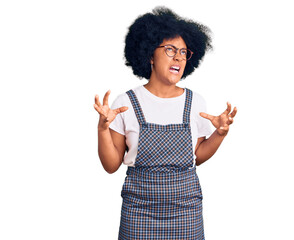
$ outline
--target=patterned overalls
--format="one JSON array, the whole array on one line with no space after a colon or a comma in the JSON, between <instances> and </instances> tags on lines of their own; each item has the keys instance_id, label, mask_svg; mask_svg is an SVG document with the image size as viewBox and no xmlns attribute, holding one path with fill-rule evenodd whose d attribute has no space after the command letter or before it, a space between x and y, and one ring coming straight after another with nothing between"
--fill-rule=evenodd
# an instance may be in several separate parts
<instances>
[{"instance_id":1,"label":"patterned overalls","mask_svg":"<svg viewBox=\"0 0 294 240\"><path fill-rule=\"evenodd\" d=\"M138 149L134 167L129 166L127 170L125 181L122 188L121 195L123 199L120 222L119 235L119 240L143 240L147 239L182 240L200 240L205 239L204 234L202 212L202 191L196 171L196 166L193 166L193 151L191 130L190 123L190 114L192 98L192 91L186 88L186 96L183 117L183 123L163 125L146 122L139 102L133 90L127 91L140 126Z\"/></svg>"}]
</instances>

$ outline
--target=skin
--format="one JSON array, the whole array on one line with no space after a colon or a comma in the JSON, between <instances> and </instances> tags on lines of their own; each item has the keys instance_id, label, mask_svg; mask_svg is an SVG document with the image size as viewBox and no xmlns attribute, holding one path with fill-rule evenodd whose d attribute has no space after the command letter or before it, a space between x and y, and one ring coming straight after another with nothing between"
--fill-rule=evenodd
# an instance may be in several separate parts
<instances>
[{"instance_id":1,"label":"skin","mask_svg":"<svg viewBox=\"0 0 294 240\"><path fill-rule=\"evenodd\" d=\"M114 120L117 115L129 109L125 106L115 109L109 109L108 99L110 94L110 90L106 92L106 93L103 99L103 104L100 103L98 94L95 97L95 102L94 107L100 116L98 126L98 151L99 157L104 168L109 173L114 173L120 166L123 160L126 148L126 140L125 136L114 131L109 128L110 123ZM152 72L148 83L143 86L157 97L168 98L176 97L184 93L184 89L176 86L183 74L187 62L180 56L179 52L173 57L166 56L165 48L157 48L154 52L153 56L149 63L152 65ZM196 161L197 166L211 158L217 150L225 137L228 133L230 127L237 112L236 106L231 112L231 104L227 101L227 107L225 111L219 115L215 116L201 112L200 116L211 121L212 125L216 128L212 135L207 139L204 137L198 138L195 149ZM165 39L159 46L171 44L178 48L187 48L187 47L184 41L180 36L172 39ZM170 70L171 65L180 67L179 72L174 72Z\"/></svg>"},{"instance_id":2,"label":"skin","mask_svg":"<svg viewBox=\"0 0 294 240\"><path fill-rule=\"evenodd\" d=\"M176 86L176 85L180 80L184 72L186 64L186 60L183 60L178 51L174 57L167 56L165 52L165 48L157 48L154 52L153 56L150 62L152 66L152 70L150 79L147 84L144 85L148 90L157 96L165 98L175 97L181 95L185 90ZM178 48L187 48L187 47L184 41L181 37L176 38L168 40L164 40L160 46L169 44L173 45ZM170 71L170 66L179 66L180 70L177 74Z\"/></svg>"}]
</instances>

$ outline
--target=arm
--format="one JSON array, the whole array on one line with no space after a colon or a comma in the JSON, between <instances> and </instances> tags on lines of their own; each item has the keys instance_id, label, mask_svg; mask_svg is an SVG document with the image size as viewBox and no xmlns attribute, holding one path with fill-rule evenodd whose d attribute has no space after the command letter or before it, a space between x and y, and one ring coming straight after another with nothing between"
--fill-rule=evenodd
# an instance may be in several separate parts
<instances>
[{"instance_id":1,"label":"arm","mask_svg":"<svg viewBox=\"0 0 294 240\"><path fill-rule=\"evenodd\" d=\"M107 129L102 129L98 127L98 154L103 167L109 174L116 172L121 165L125 153L126 145L125 140L125 136L114 131L109 128Z\"/></svg>"},{"instance_id":2,"label":"arm","mask_svg":"<svg viewBox=\"0 0 294 240\"><path fill-rule=\"evenodd\" d=\"M200 113L200 116L209 120L210 120L216 129L212 135L207 139L204 138L206 137L199 138L196 147L195 154L197 158L196 159L196 164L197 166L201 164L213 156L221 144L227 134L229 130L229 125L233 123L233 119L237 112L237 108L235 107L231 114L230 112L231 110L231 104L227 103L228 107L227 108L222 114L218 116L214 116L204 113Z\"/></svg>"},{"instance_id":3,"label":"arm","mask_svg":"<svg viewBox=\"0 0 294 240\"><path fill-rule=\"evenodd\" d=\"M103 101L103 105L100 104L99 99L97 94L95 97L95 102L94 107L100 115L98 126L98 153L99 157L104 169L109 173L113 173L117 171L121 164L123 159L126 147L125 136L114 131L109 128L110 123L114 120L117 114L127 111L128 107L122 107L115 109L110 109L108 105L108 98L110 91L105 94Z\"/></svg>"},{"instance_id":4,"label":"arm","mask_svg":"<svg viewBox=\"0 0 294 240\"><path fill-rule=\"evenodd\" d=\"M222 136L217 133L217 131L213 131L215 132L207 139L204 138L206 137L200 138L198 140L197 145L195 153L196 157L196 165L198 166L203 163L214 155L217 150L222 142L225 136Z\"/></svg>"}]
</instances>

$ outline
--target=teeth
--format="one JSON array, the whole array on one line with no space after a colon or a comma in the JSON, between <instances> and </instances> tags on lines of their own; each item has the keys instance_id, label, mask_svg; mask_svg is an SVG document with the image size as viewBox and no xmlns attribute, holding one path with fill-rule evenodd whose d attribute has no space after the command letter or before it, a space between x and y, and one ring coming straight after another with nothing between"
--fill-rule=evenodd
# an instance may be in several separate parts
<instances>
[{"instance_id":1,"label":"teeth","mask_svg":"<svg viewBox=\"0 0 294 240\"><path fill-rule=\"evenodd\" d=\"M171 68L178 70L181 69L177 66L172 66Z\"/></svg>"}]
</instances>

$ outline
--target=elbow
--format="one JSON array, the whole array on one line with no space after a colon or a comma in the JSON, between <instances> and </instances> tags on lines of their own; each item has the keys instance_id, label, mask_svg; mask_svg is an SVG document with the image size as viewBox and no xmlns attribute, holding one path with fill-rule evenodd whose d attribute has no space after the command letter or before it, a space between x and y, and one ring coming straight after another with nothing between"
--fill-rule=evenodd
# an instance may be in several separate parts
<instances>
[{"instance_id":1,"label":"elbow","mask_svg":"<svg viewBox=\"0 0 294 240\"><path fill-rule=\"evenodd\" d=\"M203 162L200 157L199 154L200 153L196 151L195 154L196 157L195 162L196 166L198 166L202 164Z\"/></svg>"},{"instance_id":2,"label":"elbow","mask_svg":"<svg viewBox=\"0 0 294 240\"><path fill-rule=\"evenodd\" d=\"M199 166L204 162L200 161L197 157L196 159L196 166Z\"/></svg>"},{"instance_id":3,"label":"elbow","mask_svg":"<svg viewBox=\"0 0 294 240\"><path fill-rule=\"evenodd\" d=\"M120 164L108 166L103 166L105 171L109 174L112 174L116 172L119 168L121 164L120 162Z\"/></svg>"},{"instance_id":4,"label":"elbow","mask_svg":"<svg viewBox=\"0 0 294 240\"><path fill-rule=\"evenodd\" d=\"M115 171L106 170L107 173L109 174L113 174Z\"/></svg>"},{"instance_id":5,"label":"elbow","mask_svg":"<svg viewBox=\"0 0 294 240\"><path fill-rule=\"evenodd\" d=\"M209 159L207 159L196 156L196 161L195 159L196 165L196 166L200 166L202 164L207 160Z\"/></svg>"},{"instance_id":6,"label":"elbow","mask_svg":"<svg viewBox=\"0 0 294 240\"><path fill-rule=\"evenodd\" d=\"M108 174L112 174L116 172L117 170L118 169L110 168L104 168L105 170Z\"/></svg>"},{"instance_id":7,"label":"elbow","mask_svg":"<svg viewBox=\"0 0 294 240\"><path fill-rule=\"evenodd\" d=\"M102 159L100 156L100 160L104 170L109 174L112 174L116 172L120 166L121 164L115 161L111 161L111 162L105 160L107 159Z\"/></svg>"},{"instance_id":8,"label":"elbow","mask_svg":"<svg viewBox=\"0 0 294 240\"><path fill-rule=\"evenodd\" d=\"M196 158L195 163L196 161L196 166L199 166L200 165L209 159L209 156L206 155L204 151L203 153L203 149L198 148L196 152L195 153Z\"/></svg>"},{"instance_id":9,"label":"elbow","mask_svg":"<svg viewBox=\"0 0 294 240\"><path fill-rule=\"evenodd\" d=\"M110 168L106 168L108 167L103 166L105 171L109 174L111 174L115 172Z\"/></svg>"}]
</instances>

